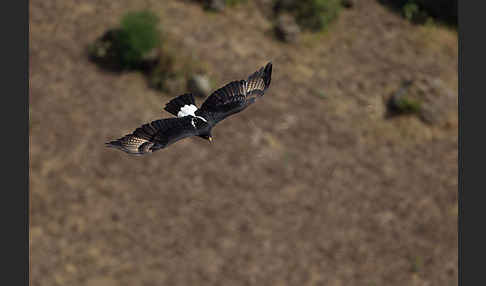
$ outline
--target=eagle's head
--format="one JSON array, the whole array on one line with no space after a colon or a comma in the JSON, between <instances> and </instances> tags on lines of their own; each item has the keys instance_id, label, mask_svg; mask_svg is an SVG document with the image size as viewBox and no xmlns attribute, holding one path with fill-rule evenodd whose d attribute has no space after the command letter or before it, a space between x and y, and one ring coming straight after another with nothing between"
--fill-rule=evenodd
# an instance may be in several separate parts
<instances>
[{"instance_id":1,"label":"eagle's head","mask_svg":"<svg viewBox=\"0 0 486 286\"><path fill-rule=\"evenodd\" d=\"M210 141L208 142L212 142L212 140L213 140L211 135L210 133L206 133L208 134L203 134L198 136L204 139Z\"/></svg>"}]
</instances>

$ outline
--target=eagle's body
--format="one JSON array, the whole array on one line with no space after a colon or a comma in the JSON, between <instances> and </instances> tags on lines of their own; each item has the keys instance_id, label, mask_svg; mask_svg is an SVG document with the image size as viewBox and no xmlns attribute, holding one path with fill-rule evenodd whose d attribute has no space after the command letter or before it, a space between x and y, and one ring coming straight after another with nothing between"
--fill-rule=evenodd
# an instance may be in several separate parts
<instances>
[{"instance_id":1,"label":"eagle's body","mask_svg":"<svg viewBox=\"0 0 486 286\"><path fill-rule=\"evenodd\" d=\"M184 94L177 97L167 103L164 109L177 117L156 120L143 125L135 130L134 132L116 140L106 143L107 147L114 147L131 154L141 154L150 153L168 146L184 138L192 136L198 136L211 141L211 130L217 123L229 116L240 112L256 101L256 97L262 97L269 86L271 81L272 64L268 63L265 67L250 75L247 80L234 81L213 92L198 109L195 103L193 94Z\"/></svg>"}]
</instances>

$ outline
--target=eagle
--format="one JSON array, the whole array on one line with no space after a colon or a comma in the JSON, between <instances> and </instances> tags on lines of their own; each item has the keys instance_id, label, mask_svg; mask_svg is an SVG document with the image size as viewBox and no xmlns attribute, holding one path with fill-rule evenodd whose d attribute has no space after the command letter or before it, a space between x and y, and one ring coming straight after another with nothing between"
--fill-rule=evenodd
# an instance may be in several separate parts
<instances>
[{"instance_id":1,"label":"eagle","mask_svg":"<svg viewBox=\"0 0 486 286\"><path fill-rule=\"evenodd\" d=\"M245 80L233 81L214 91L203 103L199 108L195 105L194 95L191 93L182 94L169 101L164 108L168 112L175 116L175 117L156 120L142 125L130 134L115 140L105 143L107 147L115 148L130 154L135 154L140 155L153 152L164 148L182 139L193 136L197 136L206 140L212 143L212 137L211 130L217 123L230 116L242 111L255 102L257 98L262 97L269 86L271 81L272 68L272 64L270 61L266 66L261 68L252 74Z\"/></svg>"}]
</instances>

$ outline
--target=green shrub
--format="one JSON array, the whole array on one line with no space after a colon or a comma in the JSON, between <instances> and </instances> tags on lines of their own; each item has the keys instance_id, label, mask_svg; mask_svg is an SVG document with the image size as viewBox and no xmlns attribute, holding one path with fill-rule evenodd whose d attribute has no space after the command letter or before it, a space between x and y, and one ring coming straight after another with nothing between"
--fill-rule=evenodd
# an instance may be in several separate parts
<instances>
[{"instance_id":1,"label":"green shrub","mask_svg":"<svg viewBox=\"0 0 486 286\"><path fill-rule=\"evenodd\" d=\"M402 8L404 16L409 20L413 20L419 12L419 8L417 4L412 1L407 2Z\"/></svg>"},{"instance_id":2,"label":"green shrub","mask_svg":"<svg viewBox=\"0 0 486 286\"><path fill-rule=\"evenodd\" d=\"M117 32L116 40L114 44L122 66L129 68L132 68L138 65L142 60L144 55L160 44L160 34L157 27L159 19L156 15L148 11L141 11L139 12L129 12L122 18L120 28Z\"/></svg>"},{"instance_id":3,"label":"green shrub","mask_svg":"<svg viewBox=\"0 0 486 286\"><path fill-rule=\"evenodd\" d=\"M457 26L458 8L458 0L379 0L383 3L401 10L405 17L415 22L422 23L426 22L427 18L431 17L452 25Z\"/></svg>"},{"instance_id":4,"label":"green shrub","mask_svg":"<svg viewBox=\"0 0 486 286\"><path fill-rule=\"evenodd\" d=\"M397 111L400 113L404 113L408 114L413 113L419 113L421 110L421 105L419 101L406 97L402 97L395 102Z\"/></svg>"},{"instance_id":5,"label":"green shrub","mask_svg":"<svg viewBox=\"0 0 486 286\"><path fill-rule=\"evenodd\" d=\"M421 24L427 23L428 22L432 19L423 8L422 8L413 0L409 0L402 8L403 14L405 18L414 23Z\"/></svg>"},{"instance_id":6,"label":"green shrub","mask_svg":"<svg viewBox=\"0 0 486 286\"><path fill-rule=\"evenodd\" d=\"M300 27L313 31L317 31L321 30L331 23L335 19L336 19L342 7L341 0L299 0L295 1L281 0L275 0L275 10L278 12L282 10L289 12L295 16L296 20Z\"/></svg>"},{"instance_id":7,"label":"green shrub","mask_svg":"<svg viewBox=\"0 0 486 286\"><path fill-rule=\"evenodd\" d=\"M234 6L242 3L246 3L248 1L246 0L225 0L225 4L228 6Z\"/></svg>"}]
</instances>

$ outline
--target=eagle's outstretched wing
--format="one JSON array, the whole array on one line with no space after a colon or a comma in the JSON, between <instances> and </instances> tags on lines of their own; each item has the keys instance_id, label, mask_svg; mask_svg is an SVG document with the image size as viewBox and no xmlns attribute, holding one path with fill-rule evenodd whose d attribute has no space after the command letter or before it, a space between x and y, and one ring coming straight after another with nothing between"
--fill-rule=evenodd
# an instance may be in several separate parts
<instances>
[{"instance_id":1,"label":"eagle's outstretched wing","mask_svg":"<svg viewBox=\"0 0 486 286\"><path fill-rule=\"evenodd\" d=\"M233 114L238 113L254 102L256 96L263 96L271 81L272 63L268 63L268 64L249 76L247 80L234 81L213 92L206 100L196 112L196 115L200 115L211 118L214 124Z\"/></svg>"},{"instance_id":2,"label":"eagle's outstretched wing","mask_svg":"<svg viewBox=\"0 0 486 286\"><path fill-rule=\"evenodd\" d=\"M143 125L135 130L134 132L116 140L106 143L106 146L116 148L131 154L143 154L152 152L164 148L173 143L184 138L196 135L197 136L206 123L197 118L190 116L178 118L170 118L152 121L152 122Z\"/></svg>"}]
</instances>

